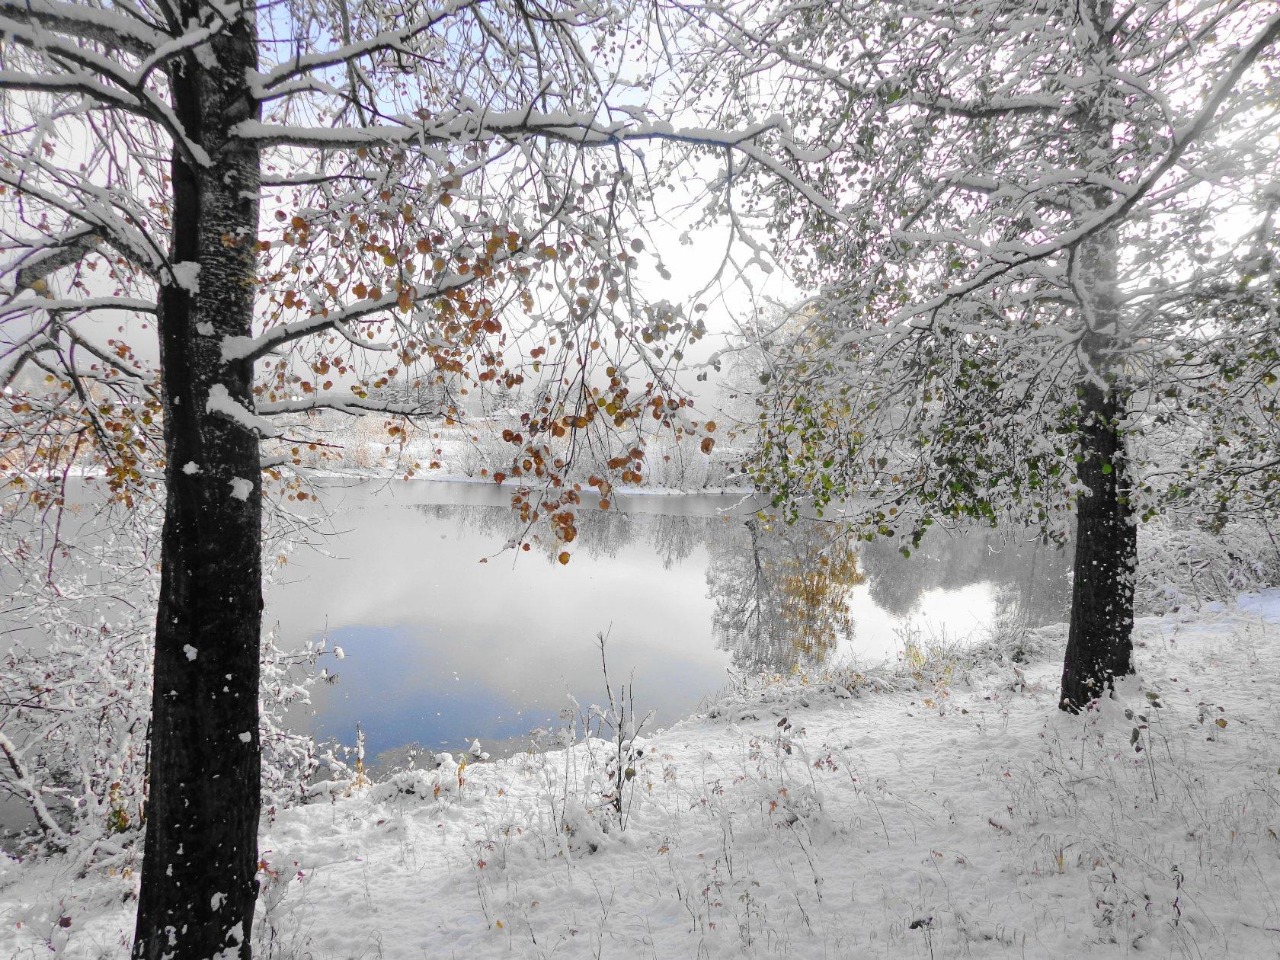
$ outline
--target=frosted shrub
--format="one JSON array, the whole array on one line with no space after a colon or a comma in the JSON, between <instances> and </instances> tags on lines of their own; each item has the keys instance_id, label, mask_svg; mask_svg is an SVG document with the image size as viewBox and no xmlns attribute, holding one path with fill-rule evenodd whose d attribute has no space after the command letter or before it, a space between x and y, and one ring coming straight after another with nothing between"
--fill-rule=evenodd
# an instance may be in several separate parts
<instances>
[{"instance_id":1,"label":"frosted shrub","mask_svg":"<svg viewBox=\"0 0 1280 960\"><path fill-rule=\"evenodd\" d=\"M13 649L4 657L0 681L0 794L15 797L30 810L46 843L66 849L77 839L91 845L115 836L131 840L145 815L145 772L151 689L151 617L139 612L114 625L101 616L78 620L59 604L49 604L36 639ZM337 764L318 749L312 737L290 730L284 722L287 708L309 702L310 688L322 679L313 668L325 651L323 642L285 653L270 634L264 639L261 693L262 799L267 813L304 799L310 781L322 766Z\"/></svg>"},{"instance_id":2,"label":"frosted shrub","mask_svg":"<svg viewBox=\"0 0 1280 960\"><path fill-rule=\"evenodd\" d=\"M86 526L76 531L78 546L58 549L53 564L18 563L30 545L17 535L3 575L11 590L0 606L5 622L21 626L0 658L0 797L14 799L29 811L27 828L47 847L79 851L85 862L124 852L145 821L145 785L151 700L152 645L158 577L145 561L154 543L159 507L139 504L127 525L109 521L104 536ZM328 675L315 672L326 645L315 642L286 653L269 633L262 641L261 699L262 797L266 813L302 799L321 766L329 765L341 773L340 762L318 749L311 736L295 732L286 725L286 711L309 702L310 689Z\"/></svg>"},{"instance_id":3,"label":"frosted shrub","mask_svg":"<svg viewBox=\"0 0 1280 960\"><path fill-rule=\"evenodd\" d=\"M466 772L468 764L464 755L460 761L447 751L434 754L427 767L421 768L415 765L379 779L376 783L366 780L369 788L365 796L369 802L383 803L410 798L439 801L443 803L462 800L468 779Z\"/></svg>"},{"instance_id":4,"label":"frosted shrub","mask_svg":"<svg viewBox=\"0 0 1280 960\"><path fill-rule=\"evenodd\" d=\"M62 604L32 604L39 612L40 631L30 643L13 647L5 656L0 671L0 748L5 763L0 768L0 794L15 797L29 808L46 840L66 848L72 835L88 833L95 838L130 832L141 823L150 687L148 638L140 615L112 625L101 617L79 619Z\"/></svg>"},{"instance_id":5,"label":"frosted shrub","mask_svg":"<svg viewBox=\"0 0 1280 960\"><path fill-rule=\"evenodd\" d=\"M317 683L335 681L336 677L326 671L317 671L318 662L329 653L324 641L310 642L293 651L285 651L278 646L275 633L269 633L263 640L260 691L260 733L262 753L262 804L268 813L306 800L310 794L309 786L323 768L332 776L342 778L348 775L347 766L331 746L319 745L311 735L295 731L288 726L286 714L293 707L310 705L310 693Z\"/></svg>"},{"instance_id":6,"label":"frosted shrub","mask_svg":"<svg viewBox=\"0 0 1280 960\"><path fill-rule=\"evenodd\" d=\"M466 426L464 430L464 440L459 444L457 468L465 477L488 477L495 473L508 470L511 459L511 446L503 441L491 424L480 423Z\"/></svg>"},{"instance_id":7,"label":"frosted shrub","mask_svg":"<svg viewBox=\"0 0 1280 960\"><path fill-rule=\"evenodd\" d=\"M1280 547L1265 524L1248 520L1229 523L1218 532L1175 521L1162 521L1143 524L1139 530L1138 575L1135 587L1135 607L1144 614L1162 614L1186 605L1197 606L1205 600L1217 600L1280 583Z\"/></svg>"},{"instance_id":8,"label":"frosted shrub","mask_svg":"<svg viewBox=\"0 0 1280 960\"><path fill-rule=\"evenodd\" d=\"M550 821L557 838L556 851L567 855L596 852L608 836L621 834L628 825L636 795L635 784L646 781L647 751L641 733L654 716L652 710L638 717L631 683L614 687L609 678L606 653L607 634L596 635L607 702L604 706L592 704L585 709L573 695L567 696L571 706L560 711L560 729L533 731L535 744L547 752L538 753Z\"/></svg>"}]
</instances>

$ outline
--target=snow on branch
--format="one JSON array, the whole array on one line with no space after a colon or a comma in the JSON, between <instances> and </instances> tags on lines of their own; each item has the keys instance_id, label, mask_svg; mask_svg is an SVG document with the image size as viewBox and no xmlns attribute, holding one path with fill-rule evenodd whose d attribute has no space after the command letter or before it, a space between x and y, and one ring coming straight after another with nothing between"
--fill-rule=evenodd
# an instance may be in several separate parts
<instances>
[{"instance_id":1,"label":"snow on branch","mask_svg":"<svg viewBox=\"0 0 1280 960\"><path fill-rule=\"evenodd\" d=\"M25 801L30 807L47 839L62 849L69 847L69 838L57 823L45 803L39 788L31 777L24 762L21 750L4 733L0 731L0 753L4 758L11 772L10 782L7 788L9 792Z\"/></svg>"},{"instance_id":2,"label":"snow on branch","mask_svg":"<svg viewBox=\"0 0 1280 960\"><path fill-rule=\"evenodd\" d=\"M1130 211L1181 158L1187 149L1202 137L1242 77L1267 48L1280 41L1280 13L1276 13L1260 31L1256 38L1240 50L1227 70L1207 94L1204 104L1190 122L1173 132L1171 146L1168 153L1129 193L1110 208L1104 211L1098 221L1083 228L1091 234L1103 229L1127 215Z\"/></svg>"},{"instance_id":3,"label":"snow on branch","mask_svg":"<svg viewBox=\"0 0 1280 960\"><path fill-rule=\"evenodd\" d=\"M63 213L82 224L86 233L96 233L118 253L139 269L157 277L165 260L157 244L138 228L138 218L122 215L113 205L114 199L109 191L83 180L75 182L71 188L72 197L64 197L37 185L29 175L32 170L44 168L31 158L28 169L11 170L0 165L0 184L8 187L22 195ZM41 241L30 245L45 248L49 243ZM78 235L80 231L72 231L68 236ZM70 265L73 261L68 261L61 266Z\"/></svg>"},{"instance_id":4,"label":"snow on branch","mask_svg":"<svg viewBox=\"0 0 1280 960\"><path fill-rule=\"evenodd\" d=\"M206 406L207 412L225 417L261 437L271 437L280 435L280 429L269 420L248 409L232 397L224 384L214 384L210 389Z\"/></svg>"},{"instance_id":5,"label":"snow on branch","mask_svg":"<svg viewBox=\"0 0 1280 960\"><path fill-rule=\"evenodd\" d=\"M250 94L258 100L268 100L310 88L305 80L301 85L288 84L298 78L335 66L344 66L364 57L380 52L404 50L409 42L434 28L444 20L479 4L473 2L448 2L407 24L391 30L383 31L367 39L338 46L331 50L304 56L299 55L252 79L250 83Z\"/></svg>"},{"instance_id":6,"label":"snow on branch","mask_svg":"<svg viewBox=\"0 0 1280 960\"><path fill-rule=\"evenodd\" d=\"M19 313L46 312L72 316L100 311L125 311L131 313L155 314L158 310L155 301L136 297L112 296L103 296L80 299L43 297L18 301L0 308L0 318L8 318Z\"/></svg>"},{"instance_id":7,"label":"snow on branch","mask_svg":"<svg viewBox=\"0 0 1280 960\"><path fill-rule=\"evenodd\" d=\"M0 71L0 90L36 92L55 94L78 93L91 98L101 104L140 116L147 116L140 99L103 83L92 71L83 70L58 74L33 74L9 70Z\"/></svg>"},{"instance_id":8,"label":"snow on branch","mask_svg":"<svg viewBox=\"0 0 1280 960\"><path fill-rule=\"evenodd\" d=\"M789 126L778 114L759 122L728 130L703 127L676 127L665 121L644 121L636 110L628 121L603 124L587 112L543 112L530 109L508 111L463 111L421 122L405 118L401 123L342 128L287 126L248 120L235 127L235 135L264 145L330 150L380 146L425 146L429 144L461 144L500 140L513 141L550 140L582 148L611 147L658 141L736 151L780 178L831 218L842 219L837 207L757 143L767 133L778 131L786 137ZM799 159L801 149L789 141L784 144Z\"/></svg>"},{"instance_id":9,"label":"snow on branch","mask_svg":"<svg viewBox=\"0 0 1280 960\"><path fill-rule=\"evenodd\" d=\"M58 270L77 262L98 245L102 236L94 226L84 226L42 244L32 244L25 255L16 262L15 292L26 289L43 290L47 277Z\"/></svg>"},{"instance_id":10,"label":"snow on branch","mask_svg":"<svg viewBox=\"0 0 1280 960\"><path fill-rule=\"evenodd\" d=\"M222 356L226 362L260 358L277 347L328 329L334 329L350 339L344 328L352 323L397 307L402 293L394 291L376 299L365 300L343 309L320 313L289 323L270 328L255 337L228 337L223 341ZM418 287L412 295L413 302L418 303L464 288L476 281L475 275L452 274L443 277L429 288ZM359 342L361 349L377 349L375 344Z\"/></svg>"},{"instance_id":11,"label":"snow on branch","mask_svg":"<svg viewBox=\"0 0 1280 960\"><path fill-rule=\"evenodd\" d=\"M1124 219L1156 186L1163 176L1177 164L1186 151L1203 136L1243 75L1266 49L1280 40L1280 12L1271 18L1251 43L1242 48L1224 74L1211 88L1203 104L1189 122L1173 132L1169 150L1145 175L1132 185L1112 180L1108 185L1119 196L1079 226L1062 232L1044 243L1026 246L1020 254L1005 260L990 260L972 276L927 301L909 305L899 312L895 320L915 328L918 318L932 316L941 309L997 281L1028 268L1035 263L1072 250Z\"/></svg>"},{"instance_id":12,"label":"snow on branch","mask_svg":"<svg viewBox=\"0 0 1280 960\"><path fill-rule=\"evenodd\" d=\"M353 397L349 399L314 397L308 398L284 400L257 404L257 413L262 416L330 410L354 416L372 412L394 416L415 417L440 416L447 411L433 405L429 407L418 404L383 402L370 399Z\"/></svg>"},{"instance_id":13,"label":"snow on branch","mask_svg":"<svg viewBox=\"0 0 1280 960\"><path fill-rule=\"evenodd\" d=\"M667 122L601 124L586 112L543 112L530 109L506 111L461 111L420 122L405 118L401 123L347 128L286 126L248 120L236 126L234 135L264 145L322 149L353 148L374 146L430 144L461 144L499 139L514 140L537 138L562 141L577 146L616 146L635 142L663 140L710 147L738 147L784 125L778 116L734 131L699 128L677 129Z\"/></svg>"},{"instance_id":14,"label":"snow on branch","mask_svg":"<svg viewBox=\"0 0 1280 960\"><path fill-rule=\"evenodd\" d=\"M13 25L27 25L85 40L91 40L139 56L151 55L170 39L164 32L150 28L140 19L118 10L91 6L82 2L54 2L46 0L0 0L0 30L11 35Z\"/></svg>"},{"instance_id":15,"label":"snow on branch","mask_svg":"<svg viewBox=\"0 0 1280 960\"><path fill-rule=\"evenodd\" d=\"M0 72L0 89L80 93L102 105L142 116L164 127L177 143L197 165L208 166L212 161L201 145L188 136L169 103L147 84L151 73L159 66L188 49L205 45L216 31L199 29L175 39L157 31L148 34L150 44L115 43L114 34L102 25L101 10L83 5L55 4L72 10L42 19L23 16L28 6L0 0L0 35L35 52L47 61L49 74L30 74L8 70ZM135 69L120 61L119 57L93 49L90 42L96 42L108 51L129 50L144 57L142 64Z\"/></svg>"}]
</instances>

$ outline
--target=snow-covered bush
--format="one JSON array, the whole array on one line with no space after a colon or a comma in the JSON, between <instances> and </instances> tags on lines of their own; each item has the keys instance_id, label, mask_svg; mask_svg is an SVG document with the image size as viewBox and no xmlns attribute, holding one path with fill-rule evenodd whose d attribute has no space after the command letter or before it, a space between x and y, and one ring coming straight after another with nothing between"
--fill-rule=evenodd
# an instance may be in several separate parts
<instances>
[{"instance_id":1,"label":"snow-covered bush","mask_svg":"<svg viewBox=\"0 0 1280 960\"><path fill-rule=\"evenodd\" d=\"M462 475L475 478L490 478L495 472L507 471L511 458L511 446L498 435L498 427L489 423L467 424L460 434L462 439L456 444L456 468Z\"/></svg>"},{"instance_id":2,"label":"snow-covered bush","mask_svg":"<svg viewBox=\"0 0 1280 960\"><path fill-rule=\"evenodd\" d=\"M0 663L0 794L14 797L30 810L46 841L65 848L77 837L92 842L114 835L132 836L145 816L145 777L151 689L151 618L142 615L114 625L105 618L78 620L51 603L34 640L11 648ZM311 737L288 729L284 714L291 705L309 703L309 689L322 678L313 670L325 644L310 644L286 653L270 634L264 639L261 695L262 793L264 808L270 812L303 799L312 776L328 762Z\"/></svg>"},{"instance_id":3,"label":"snow-covered bush","mask_svg":"<svg viewBox=\"0 0 1280 960\"><path fill-rule=\"evenodd\" d=\"M159 578L151 562L161 507L157 504L136 504L128 516L69 517L62 532L67 537L41 563L38 538L49 534L37 524L22 529L11 516L2 575L9 594L0 601L0 618L12 628L8 645L0 654L0 798L11 798L28 810L27 829L49 847L80 850L86 862L104 854L119 853L138 835L146 813L145 782L151 702L152 640ZM326 648L322 641L285 652L270 633L263 638L261 684L262 799L267 813L305 798L308 784L322 765L341 766L318 749L311 736L290 730L285 712L308 702L310 689L327 676L315 669Z\"/></svg>"},{"instance_id":4,"label":"snow-covered bush","mask_svg":"<svg viewBox=\"0 0 1280 960\"><path fill-rule=\"evenodd\" d=\"M0 769L0 794L14 797L29 808L45 839L65 848L74 834L91 833L95 838L131 832L141 823L150 687L148 641L142 615L111 624L102 614L80 618L65 606L55 603L41 604L37 596L29 605L40 617L32 638L11 648L0 662L0 749L5 764Z\"/></svg>"},{"instance_id":5,"label":"snow-covered bush","mask_svg":"<svg viewBox=\"0 0 1280 960\"><path fill-rule=\"evenodd\" d=\"M1171 520L1158 520L1141 525L1139 530L1138 569L1135 590L1135 607L1142 614L1161 614L1187 605L1198 606L1203 601L1228 599L1242 592L1250 592L1280 583L1280 544L1265 523L1252 520L1234 521L1217 530Z\"/></svg>"},{"instance_id":6,"label":"snow-covered bush","mask_svg":"<svg viewBox=\"0 0 1280 960\"><path fill-rule=\"evenodd\" d=\"M260 683L260 737L262 753L261 774L262 805L267 813L304 801L310 796L310 786L322 768L339 780L349 775L347 765L332 745L319 745L311 735L294 730L288 722L287 712L294 707L310 705L310 693L317 683L334 681L337 677L324 669L317 670L318 663L329 653L324 640L309 642L291 651L279 647L275 633L271 632L264 637L261 651L262 669Z\"/></svg>"},{"instance_id":7,"label":"snow-covered bush","mask_svg":"<svg viewBox=\"0 0 1280 960\"><path fill-rule=\"evenodd\" d=\"M741 464L744 454L742 449L717 445L705 452L701 445L704 441L694 434L688 433L679 437L663 434L651 439L647 453L648 472L647 483L655 487L682 490L690 490L742 486L749 486Z\"/></svg>"},{"instance_id":8,"label":"snow-covered bush","mask_svg":"<svg viewBox=\"0 0 1280 960\"><path fill-rule=\"evenodd\" d=\"M645 782L648 758L642 732L653 717L653 711L637 716L632 684L621 684L615 689L609 677L606 652L607 635L597 635L606 699L605 705L592 704L584 708L574 696L568 695L570 705L561 711L559 729L533 731L535 744L543 751L536 754L550 830L557 852L569 856L596 852L609 836L618 836L627 828L636 796L635 785Z\"/></svg>"}]
</instances>

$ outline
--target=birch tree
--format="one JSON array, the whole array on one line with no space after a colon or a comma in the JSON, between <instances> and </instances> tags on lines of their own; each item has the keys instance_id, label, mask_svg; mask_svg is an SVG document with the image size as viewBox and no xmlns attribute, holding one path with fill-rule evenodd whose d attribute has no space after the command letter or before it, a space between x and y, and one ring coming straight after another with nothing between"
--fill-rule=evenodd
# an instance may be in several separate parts
<instances>
[{"instance_id":1,"label":"birch tree","mask_svg":"<svg viewBox=\"0 0 1280 960\"><path fill-rule=\"evenodd\" d=\"M702 10L721 38L711 51L715 63L737 66L704 76L699 96L738 111L753 83L782 103L844 217L837 220L782 196L759 194L755 213L767 217L802 282L820 292L798 312L805 332L777 350L761 417L764 439L757 479L791 512L831 509L850 497L861 505L853 518L867 534L918 540L935 520L1029 523L1047 537L1075 541L1074 593L1061 703L1078 711L1130 669L1137 520L1159 509L1144 462L1135 462L1132 441L1162 415L1176 432L1195 429L1187 413L1214 409L1224 426L1211 444L1222 477L1274 463L1274 432L1253 430L1255 456L1238 458L1224 416L1264 422L1275 410L1275 352L1260 345L1277 314L1272 260L1248 251L1269 247L1275 222L1263 199L1274 191L1280 95L1280 16L1272 5L1238 0L1067 0L927 2L772 6L766 15L724 4ZM1219 228L1228 209L1253 225L1253 240L1237 243Z\"/></svg>"},{"instance_id":2,"label":"birch tree","mask_svg":"<svg viewBox=\"0 0 1280 960\"><path fill-rule=\"evenodd\" d=\"M5 389L4 453L9 493L38 509L57 509L69 468L97 463L122 501L157 486L166 495L155 647L145 845L134 957L247 957L256 888L260 747L257 715L262 595L259 552L264 476L284 482L307 437L298 415L320 409L398 417L452 413L375 399L389 381L466 375L474 384L524 385L535 401L512 436L511 476L531 483L515 495L524 519L549 518L562 543L572 542L579 491L562 478L567 458L598 429L680 424L686 403L669 375L685 341L701 335L700 321L673 305L641 300L631 277L647 246L637 220L651 184L670 174L656 147L667 142L734 153L739 169L762 163L787 177L766 148L774 125L742 123L725 133L676 129L647 112L645 10L548 0L466 0L444 4L161 0L0 0L0 181L6 289L0 383ZM594 483L606 500L612 481L638 477L644 451L625 443Z\"/></svg>"}]
</instances>

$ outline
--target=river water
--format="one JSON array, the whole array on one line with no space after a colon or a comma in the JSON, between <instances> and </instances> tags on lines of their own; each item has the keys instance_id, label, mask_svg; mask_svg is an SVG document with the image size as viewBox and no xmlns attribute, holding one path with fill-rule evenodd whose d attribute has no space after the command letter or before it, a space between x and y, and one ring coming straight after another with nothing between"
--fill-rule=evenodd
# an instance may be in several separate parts
<instances>
[{"instance_id":1,"label":"river water","mask_svg":"<svg viewBox=\"0 0 1280 960\"><path fill-rule=\"evenodd\" d=\"M1069 557L1052 548L1004 543L991 531L931 535L907 560L889 543L848 544L826 524L775 525L758 518L744 498L731 496L619 496L610 512L583 507L569 565L556 563L559 545L522 553L501 548L519 534L504 491L492 485L432 482L358 483L325 488L328 535L292 555L267 588L266 624L276 628L283 646L323 637L344 651L337 682L316 690L313 715L297 718L321 737L352 743L359 723L371 757L396 754L411 743L430 750L462 750L477 739L495 755L521 748L532 729L557 726L562 710L605 701L598 636L604 634L610 681L631 685L639 713L654 710L654 726L680 720L727 683L731 673L785 672L853 661L869 665L899 656L906 637L953 642L981 639L997 619L1035 625L1064 620L1069 600Z\"/></svg>"}]
</instances>

